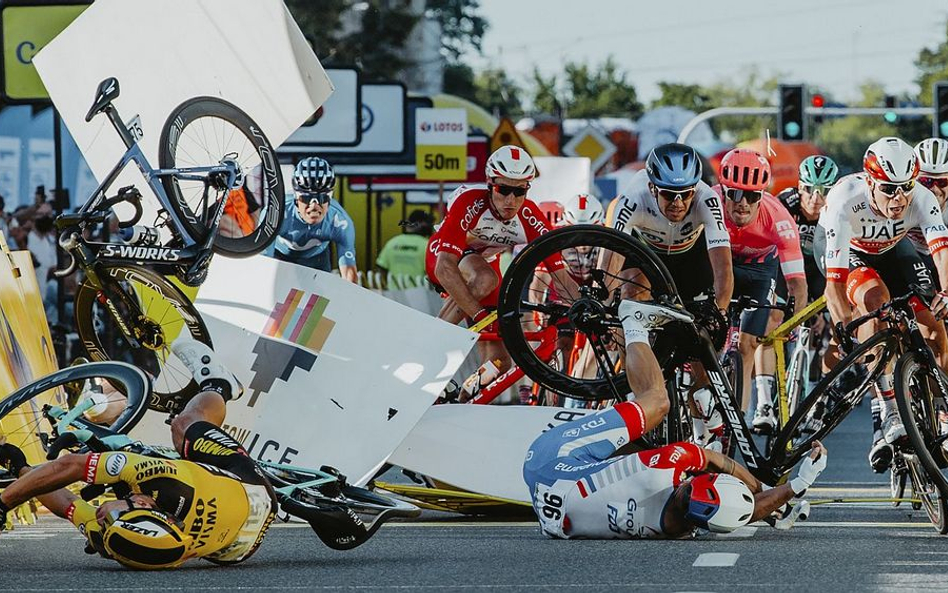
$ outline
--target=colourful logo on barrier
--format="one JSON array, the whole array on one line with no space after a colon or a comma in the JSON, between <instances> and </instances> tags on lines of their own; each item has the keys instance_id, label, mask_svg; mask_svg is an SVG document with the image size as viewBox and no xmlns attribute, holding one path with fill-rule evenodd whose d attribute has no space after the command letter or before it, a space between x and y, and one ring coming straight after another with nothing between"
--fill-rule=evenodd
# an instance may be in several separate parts
<instances>
[{"instance_id":1,"label":"colourful logo on barrier","mask_svg":"<svg viewBox=\"0 0 948 593\"><path fill-rule=\"evenodd\" d=\"M267 393L277 379L287 382L297 367L307 372L311 369L334 326L334 321L323 316L329 302L328 298L313 294L307 296L303 291L291 289L285 300L274 307L253 351L257 356L251 368L254 374L249 386L251 394L247 405L254 407L261 393Z\"/></svg>"},{"instance_id":2,"label":"colourful logo on barrier","mask_svg":"<svg viewBox=\"0 0 948 593\"><path fill-rule=\"evenodd\" d=\"M334 326L334 321L323 316L330 299L314 294L308 296L302 291L292 288L283 302L277 304L271 313L262 333L267 336L281 338L317 352L321 350Z\"/></svg>"}]
</instances>

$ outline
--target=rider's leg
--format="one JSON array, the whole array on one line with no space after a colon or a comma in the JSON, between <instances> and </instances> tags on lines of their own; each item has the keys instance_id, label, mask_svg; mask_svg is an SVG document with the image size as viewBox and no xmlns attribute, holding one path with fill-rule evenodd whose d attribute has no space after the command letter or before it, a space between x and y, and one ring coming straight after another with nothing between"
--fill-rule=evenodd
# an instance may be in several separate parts
<instances>
[{"instance_id":1,"label":"rider's leg","mask_svg":"<svg viewBox=\"0 0 948 593\"><path fill-rule=\"evenodd\" d=\"M172 443L177 451L183 455L184 436L188 428L196 422L208 422L217 426L222 426L226 413L226 402L241 396L243 388L235 377L219 360L208 346L189 338L179 338L172 346L173 352L192 372L201 390L172 421Z\"/></svg>"},{"instance_id":2,"label":"rider's leg","mask_svg":"<svg viewBox=\"0 0 948 593\"><path fill-rule=\"evenodd\" d=\"M765 431L776 429L776 417L774 411L773 397L776 385L776 355L772 346L759 345L755 352L755 373L754 380L756 387L757 401L753 425L755 429ZM766 334L771 332L783 322L783 312L776 310L771 310L768 319Z\"/></svg>"},{"instance_id":3,"label":"rider's leg","mask_svg":"<svg viewBox=\"0 0 948 593\"><path fill-rule=\"evenodd\" d=\"M634 395L635 402L640 406L645 418L646 431L650 430L660 423L668 412L670 405L665 387L664 378L658 362L648 343L633 342L626 345L626 366L628 383Z\"/></svg>"},{"instance_id":4,"label":"rider's leg","mask_svg":"<svg viewBox=\"0 0 948 593\"><path fill-rule=\"evenodd\" d=\"M738 346L742 359L743 376L742 379L743 395L741 405L742 412L747 412L750 406L751 390L751 382L753 371L754 354L758 345L757 337L741 331Z\"/></svg>"},{"instance_id":5,"label":"rider's leg","mask_svg":"<svg viewBox=\"0 0 948 593\"><path fill-rule=\"evenodd\" d=\"M478 254L470 253L461 258L458 264L458 268L472 296L479 301L487 297L499 287L500 279L494 267ZM465 318L464 312L457 306L453 299L448 298L443 305L438 317L455 325Z\"/></svg>"}]
</instances>

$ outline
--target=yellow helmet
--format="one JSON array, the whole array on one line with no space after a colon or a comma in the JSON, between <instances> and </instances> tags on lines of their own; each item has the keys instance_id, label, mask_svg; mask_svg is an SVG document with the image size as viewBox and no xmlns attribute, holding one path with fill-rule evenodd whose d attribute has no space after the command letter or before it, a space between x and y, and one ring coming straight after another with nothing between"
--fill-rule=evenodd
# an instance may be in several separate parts
<instances>
[{"instance_id":1,"label":"yellow helmet","mask_svg":"<svg viewBox=\"0 0 948 593\"><path fill-rule=\"evenodd\" d=\"M103 542L105 549L112 558L128 567L144 570L151 570L175 567L183 563L189 556L188 552L193 539L186 534L181 524L171 515L155 509L132 509L123 512L108 524L103 536Z\"/></svg>"}]
</instances>

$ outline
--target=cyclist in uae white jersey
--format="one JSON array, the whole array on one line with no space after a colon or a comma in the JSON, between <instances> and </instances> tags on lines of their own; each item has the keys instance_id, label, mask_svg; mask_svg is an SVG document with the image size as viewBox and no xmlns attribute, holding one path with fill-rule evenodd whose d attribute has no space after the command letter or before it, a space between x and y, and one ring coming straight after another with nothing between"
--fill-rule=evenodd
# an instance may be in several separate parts
<instances>
[{"instance_id":1,"label":"cyclist in uae white jersey","mask_svg":"<svg viewBox=\"0 0 948 593\"><path fill-rule=\"evenodd\" d=\"M920 163L920 170L917 182L933 192L942 210L942 219L948 226L948 213L945 208L948 197L948 140L937 138L929 138L916 145L915 151ZM934 263L924 236L921 229L916 227L908 230L908 236L920 254L931 272L935 274Z\"/></svg>"},{"instance_id":2,"label":"cyclist in uae white jersey","mask_svg":"<svg viewBox=\"0 0 948 593\"><path fill-rule=\"evenodd\" d=\"M932 284L931 274L906 236L910 228L919 227L931 252L939 279L944 287L948 284L948 229L942 219L941 210L933 193L915 182L920 170L918 160L911 146L898 138L885 137L869 146L864 159L864 172L845 177L829 192L815 239L814 249L818 254L817 243L824 242L827 305L834 323L847 323L854 317L876 309L892 298L907 294L913 284ZM894 379L891 373L884 373L877 382L877 390L881 400L881 425L870 454L870 463L876 471L885 472L892 457L891 444L906 435L894 402ZM932 312L919 304L916 308L922 331L942 363L946 350L945 327L935 319L943 316L948 294L939 291L932 303ZM858 335L861 340L881 330L881 322L876 320L860 326Z\"/></svg>"},{"instance_id":3,"label":"cyclist in uae white jersey","mask_svg":"<svg viewBox=\"0 0 948 593\"><path fill-rule=\"evenodd\" d=\"M803 461L796 477L787 483L767 490L748 470L725 455L683 441L655 449L626 454L629 445L658 424L637 402L621 402L612 408L548 429L532 443L526 455L523 472L542 531L549 537L567 539L579 538L594 539L675 538L691 537L698 528L716 532L730 532L750 522L762 519L811 486L826 466L828 452L819 442L815 442L810 456Z\"/></svg>"}]
</instances>

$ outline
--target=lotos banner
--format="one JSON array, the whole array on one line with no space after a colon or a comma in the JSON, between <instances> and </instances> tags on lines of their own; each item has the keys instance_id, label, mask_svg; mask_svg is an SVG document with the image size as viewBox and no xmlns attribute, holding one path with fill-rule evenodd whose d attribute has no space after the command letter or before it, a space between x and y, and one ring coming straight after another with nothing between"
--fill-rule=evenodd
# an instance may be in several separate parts
<instances>
[{"instance_id":1,"label":"lotos banner","mask_svg":"<svg viewBox=\"0 0 948 593\"><path fill-rule=\"evenodd\" d=\"M476 335L399 304L327 273L260 256L243 260L216 258L195 302L209 328L217 352L246 388L243 398L228 405L226 428L256 459L307 466L334 465L356 483L366 483L434 402L476 341ZM142 440L168 442L168 428L161 416L149 414L136 436Z\"/></svg>"}]
</instances>

